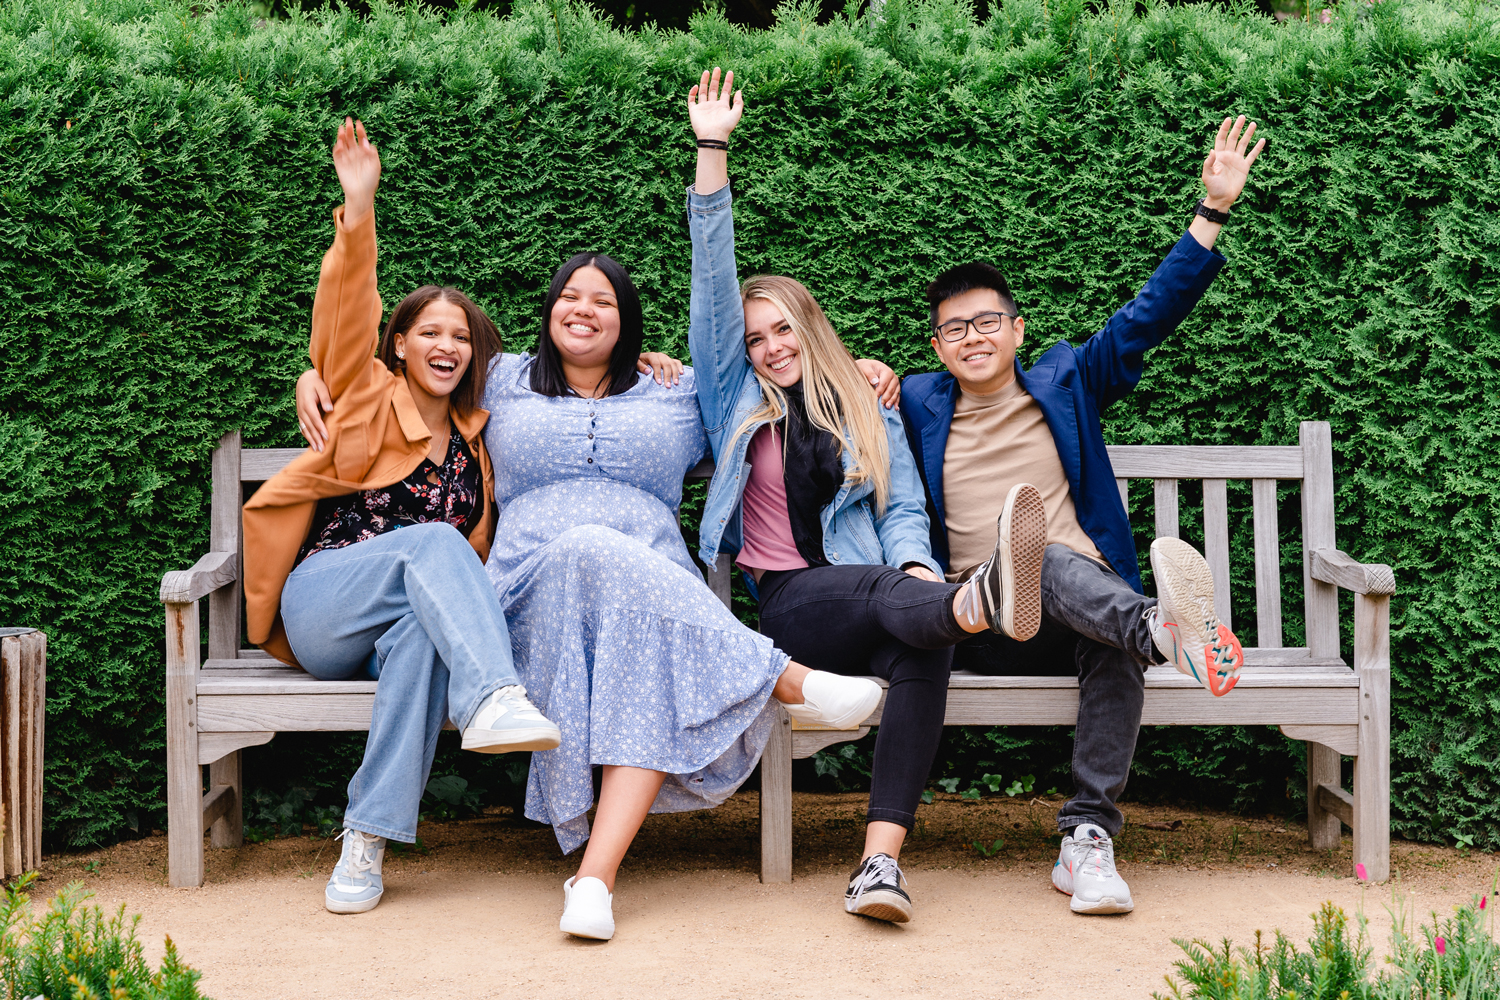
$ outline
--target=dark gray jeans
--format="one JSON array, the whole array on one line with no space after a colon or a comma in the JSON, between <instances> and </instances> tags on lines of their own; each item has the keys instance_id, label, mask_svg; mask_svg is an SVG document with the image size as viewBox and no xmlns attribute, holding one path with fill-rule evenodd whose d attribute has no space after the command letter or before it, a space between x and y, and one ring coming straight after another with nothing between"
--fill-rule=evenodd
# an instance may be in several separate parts
<instances>
[{"instance_id":1,"label":"dark gray jeans","mask_svg":"<svg viewBox=\"0 0 1500 1000\"><path fill-rule=\"evenodd\" d=\"M1144 667L1164 661L1155 649L1145 615L1158 601L1137 593L1115 572L1059 543L1046 548L1041 579L1043 622L1037 635L1024 643L1000 633L983 632L955 646L953 669L992 675L1064 675L1076 672L1080 687L1072 770L1076 792L1057 814L1058 829L1064 831L1083 823L1094 823L1116 837L1124 824L1116 802L1125 789L1144 706Z\"/></svg>"}]
</instances>

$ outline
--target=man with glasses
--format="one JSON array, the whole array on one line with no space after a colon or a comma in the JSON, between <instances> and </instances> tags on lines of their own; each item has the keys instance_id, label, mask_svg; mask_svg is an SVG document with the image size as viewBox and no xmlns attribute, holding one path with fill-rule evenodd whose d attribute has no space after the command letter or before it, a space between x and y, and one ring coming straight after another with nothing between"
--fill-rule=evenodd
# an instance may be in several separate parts
<instances>
[{"instance_id":1,"label":"man with glasses","mask_svg":"<svg viewBox=\"0 0 1500 1000\"><path fill-rule=\"evenodd\" d=\"M1187 231L1139 292L1080 348L1060 341L1024 371L1015 358L1026 328L1004 276L988 263L968 263L940 274L928 288L933 348L947 370L905 378L900 408L928 495L933 553L952 581L966 580L994 550L998 523L1012 559L1025 560L1043 547L1039 588L999 596L1000 600L1040 602L1037 634L981 633L955 647L954 669L994 674L1078 673L1079 703L1072 768L1076 791L1056 817L1063 842L1052 880L1078 914L1123 913L1134 908L1128 886L1115 869L1111 839L1124 824L1116 802L1125 788L1142 715L1145 666L1170 662L1220 697L1233 688L1243 657L1239 641L1215 616L1212 575L1201 555L1178 539L1157 539L1150 548L1157 599L1144 597L1130 526L1106 452L1099 414L1139 382L1145 351L1163 342L1192 309L1226 260L1212 246L1266 141L1249 148L1256 126L1243 118L1222 123L1201 173L1206 192ZM1045 504L1045 526L1018 533L1017 524L1035 524L1009 510L1018 484L1033 485ZM1003 581L1027 581L1024 565L985 574Z\"/></svg>"}]
</instances>

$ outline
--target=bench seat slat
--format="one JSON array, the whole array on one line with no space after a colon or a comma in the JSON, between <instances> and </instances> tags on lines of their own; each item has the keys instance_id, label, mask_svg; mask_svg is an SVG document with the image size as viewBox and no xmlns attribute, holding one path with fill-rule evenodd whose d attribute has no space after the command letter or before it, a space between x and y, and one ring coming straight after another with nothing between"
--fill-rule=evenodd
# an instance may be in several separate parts
<instances>
[{"instance_id":1,"label":"bench seat slat","mask_svg":"<svg viewBox=\"0 0 1500 1000\"><path fill-rule=\"evenodd\" d=\"M1107 451L1116 477L1128 478L1204 479L1209 478L1240 479L1266 478L1275 479L1299 479L1303 477L1304 462L1301 448L1293 446L1204 446L1126 445L1108 447Z\"/></svg>"}]
</instances>

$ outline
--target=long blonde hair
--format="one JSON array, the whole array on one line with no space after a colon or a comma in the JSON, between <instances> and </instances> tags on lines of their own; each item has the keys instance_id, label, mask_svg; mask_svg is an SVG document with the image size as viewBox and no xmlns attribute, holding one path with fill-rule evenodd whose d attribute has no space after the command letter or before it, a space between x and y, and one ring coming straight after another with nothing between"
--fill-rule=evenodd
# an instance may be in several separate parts
<instances>
[{"instance_id":1,"label":"long blonde hair","mask_svg":"<svg viewBox=\"0 0 1500 1000\"><path fill-rule=\"evenodd\" d=\"M853 469L848 476L856 483L871 482L878 514L884 514L890 495L890 454L888 440L877 397L811 293L799 282L788 277L759 275L746 280L741 289L743 303L759 298L774 303L797 338L801 362L803 395L808 418L814 426L829 433L852 458ZM787 409L786 393L777 384L756 372L763 394L763 403L747 416L731 437L731 445L756 422L781 420Z\"/></svg>"}]
</instances>

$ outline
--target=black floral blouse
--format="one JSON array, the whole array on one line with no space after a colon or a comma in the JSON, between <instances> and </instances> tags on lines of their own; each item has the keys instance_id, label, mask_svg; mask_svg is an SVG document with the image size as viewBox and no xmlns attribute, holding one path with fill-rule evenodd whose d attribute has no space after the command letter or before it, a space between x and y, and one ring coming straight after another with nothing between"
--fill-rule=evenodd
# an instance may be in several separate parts
<instances>
[{"instance_id":1,"label":"black floral blouse","mask_svg":"<svg viewBox=\"0 0 1500 1000\"><path fill-rule=\"evenodd\" d=\"M318 502L311 529L298 556L298 563L316 551L339 548L370 539L403 526L442 521L456 526L467 538L482 515L483 507L481 469L456 427L451 432L447 454L440 468L427 458L403 481L384 488L322 499Z\"/></svg>"}]
</instances>

